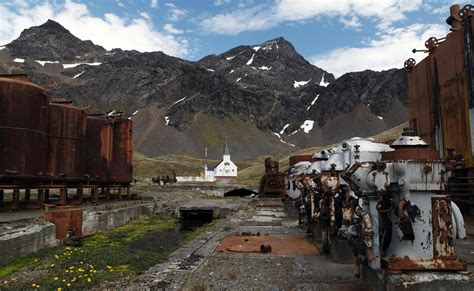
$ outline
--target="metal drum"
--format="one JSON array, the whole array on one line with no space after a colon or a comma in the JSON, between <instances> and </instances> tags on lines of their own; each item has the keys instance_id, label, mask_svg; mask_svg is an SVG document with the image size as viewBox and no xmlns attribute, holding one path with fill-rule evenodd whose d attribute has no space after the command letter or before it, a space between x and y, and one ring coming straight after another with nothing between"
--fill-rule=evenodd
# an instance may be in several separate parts
<instances>
[{"instance_id":1,"label":"metal drum","mask_svg":"<svg viewBox=\"0 0 474 291\"><path fill-rule=\"evenodd\" d=\"M0 106L1 110L0 119L0 179L35 178L43 177L47 170L47 130L49 97L45 94L44 89L30 82L0 77Z\"/></svg>"},{"instance_id":2,"label":"metal drum","mask_svg":"<svg viewBox=\"0 0 474 291\"><path fill-rule=\"evenodd\" d=\"M87 115L85 110L74 106L52 103L50 106L48 138L48 174L57 179L64 180L77 179L84 179L85 173L85 141L87 125Z\"/></svg>"},{"instance_id":3,"label":"metal drum","mask_svg":"<svg viewBox=\"0 0 474 291\"><path fill-rule=\"evenodd\" d=\"M97 116L91 115L87 117L86 151L86 163L87 173L92 181L105 182L110 181L110 170L112 159L113 125L112 121L104 116Z\"/></svg>"},{"instance_id":4,"label":"metal drum","mask_svg":"<svg viewBox=\"0 0 474 291\"><path fill-rule=\"evenodd\" d=\"M116 119L114 124L113 145L113 154L111 172L111 178L115 181L119 183L128 183L132 182L133 176L133 167L132 163L133 149L132 133L133 129L133 123L131 120L121 117Z\"/></svg>"}]
</instances>

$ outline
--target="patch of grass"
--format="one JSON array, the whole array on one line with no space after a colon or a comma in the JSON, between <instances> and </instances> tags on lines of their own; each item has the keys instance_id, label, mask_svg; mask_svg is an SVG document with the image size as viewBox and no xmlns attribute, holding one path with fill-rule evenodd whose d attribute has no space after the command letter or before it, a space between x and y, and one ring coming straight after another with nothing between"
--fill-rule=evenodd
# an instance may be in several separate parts
<instances>
[{"instance_id":1,"label":"patch of grass","mask_svg":"<svg viewBox=\"0 0 474 291\"><path fill-rule=\"evenodd\" d=\"M176 231L178 221L175 217L154 215L144 215L123 226L108 231L100 232L92 237L84 239L81 247L60 246L42 251L32 256L17 260L0 269L2 280L0 280L0 289L12 290L25 289L61 290L70 289L81 289L107 286L111 282L135 276L142 273L154 265L165 261L173 251L206 231L210 226L200 228L186 235L180 234Z\"/></svg>"}]
</instances>

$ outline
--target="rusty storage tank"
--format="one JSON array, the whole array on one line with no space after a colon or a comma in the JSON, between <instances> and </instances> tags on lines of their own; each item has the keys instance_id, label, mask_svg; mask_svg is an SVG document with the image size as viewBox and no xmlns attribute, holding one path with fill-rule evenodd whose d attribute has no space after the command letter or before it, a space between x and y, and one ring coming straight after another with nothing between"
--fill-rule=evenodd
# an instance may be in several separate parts
<instances>
[{"instance_id":1,"label":"rusty storage tank","mask_svg":"<svg viewBox=\"0 0 474 291\"><path fill-rule=\"evenodd\" d=\"M85 110L74 106L56 103L51 103L49 111L48 149L48 175L60 180L83 179L85 175L85 141L87 125L87 115Z\"/></svg>"},{"instance_id":2,"label":"rusty storage tank","mask_svg":"<svg viewBox=\"0 0 474 291\"><path fill-rule=\"evenodd\" d=\"M109 181L110 177L110 170L112 158L113 127L113 121L105 116L99 115L89 115L87 118L86 145L86 173L92 181L105 182Z\"/></svg>"},{"instance_id":3,"label":"rusty storage tank","mask_svg":"<svg viewBox=\"0 0 474 291\"><path fill-rule=\"evenodd\" d=\"M132 155L133 157L133 141L132 139L133 123L132 121L121 116L116 118L114 123L113 142L113 152L111 172L111 177L115 182L122 183L128 183L132 182L133 174Z\"/></svg>"},{"instance_id":4,"label":"rusty storage tank","mask_svg":"<svg viewBox=\"0 0 474 291\"><path fill-rule=\"evenodd\" d=\"M2 111L0 115L0 178L7 179L11 176L18 178L37 178L43 176L47 169L47 130L49 97L45 94L44 89L30 82L8 78L4 78L0 77L0 107Z\"/></svg>"}]
</instances>

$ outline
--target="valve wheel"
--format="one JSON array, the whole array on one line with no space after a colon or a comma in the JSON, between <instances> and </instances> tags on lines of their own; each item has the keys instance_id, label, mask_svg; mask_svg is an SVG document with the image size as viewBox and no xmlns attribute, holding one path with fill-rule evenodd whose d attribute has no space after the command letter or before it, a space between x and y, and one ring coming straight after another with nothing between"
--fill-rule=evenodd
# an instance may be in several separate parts
<instances>
[{"instance_id":1,"label":"valve wheel","mask_svg":"<svg viewBox=\"0 0 474 291\"><path fill-rule=\"evenodd\" d=\"M404 63L404 67L408 70L410 70L416 65L416 61L412 58L407 59Z\"/></svg>"},{"instance_id":2,"label":"valve wheel","mask_svg":"<svg viewBox=\"0 0 474 291\"><path fill-rule=\"evenodd\" d=\"M459 14L460 18L465 19L470 16L471 16L472 6L471 4L468 4L464 6L459 12Z\"/></svg>"},{"instance_id":3,"label":"valve wheel","mask_svg":"<svg viewBox=\"0 0 474 291\"><path fill-rule=\"evenodd\" d=\"M439 43L437 38L433 37L429 37L427 41L425 41L425 47L429 50L430 50L438 46Z\"/></svg>"}]
</instances>

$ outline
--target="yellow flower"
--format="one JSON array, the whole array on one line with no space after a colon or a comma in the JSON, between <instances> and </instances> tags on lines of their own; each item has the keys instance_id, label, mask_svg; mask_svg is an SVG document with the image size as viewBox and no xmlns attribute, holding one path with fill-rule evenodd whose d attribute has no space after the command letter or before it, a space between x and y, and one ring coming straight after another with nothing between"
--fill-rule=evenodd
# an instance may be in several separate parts
<instances>
[{"instance_id":1,"label":"yellow flower","mask_svg":"<svg viewBox=\"0 0 474 291\"><path fill-rule=\"evenodd\" d=\"M56 281L60 279L57 277L54 278L55 282Z\"/></svg>"},{"instance_id":2,"label":"yellow flower","mask_svg":"<svg viewBox=\"0 0 474 291\"><path fill-rule=\"evenodd\" d=\"M67 287L70 287L72 285L69 283L67 283Z\"/></svg>"},{"instance_id":3,"label":"yellow flower","mask_svg":"<svg viewBox=\"0 0 474 291\"><path fill-rule=\"evenodd\" d=\"M50 267L54 267L55 265L56 264L51 264Z\"/></svg>"},{"instance_id":4,"label":"yellow flower","mask_svg":"<svg viewBox=\"0 0 474 291\"><path fill-rule=\"evenodd\" d=\"M65 278L64 280L63 278L62 282L66 282Z\"/></svg>"},{"instance_id":5,"label":"yellow flower","mask_svg":"<svg viewBox=\"0 0 474 291\"><path fill-rule=\"evenodd\" d=\"M36 262L38 262L38 259L33 260Z\"/></svg>"},{"instance_id":6,"label":"yellow flower","mask_svg":"<svg viewBox=\"0 0 474 291\"><path fill-rule=\"evenodd\" d=\"M74 269L74 266L70 266L69 269Z\"/></svg>"},{"instance_id":7,"label":"yellow flower","mask_svg":"<svg viewBox=\"0 0 474 291\"><path fill-rule=\"evenodd\" d=\"M82 260L80 263L80 264L84 264Z\"/></svg>"},{"instance_id":8,"label":"yellow flower","mask_svg":"<svg viewBox=\"0 0 474 291\"><path fill-rule=\"evenodd\" d=\"M36 288L40 288L40 285L36 285Z\"/></svg>"},{"instance_id":9,"label":"yellow flower","mask_svg":"<svg viewBox=\"0 0 474 291\"><path fill-rule=\"evenodd\" d=\"M95 270L93 270L93 273L97 273L97 271Z\"/></svg>"},{"instance_id":10,"label":"yellow flower","mask_svg":"<svg viewBox=\"0 0 474 291\"><path fill-rule=\"evenodd\" d=\"M56 257L54 258L59 259L59 256L57 255L54 256Z\"/></svg>"},{"instance_id":11,"label":"yellow flower","mask_svg":"<svg viewBox=\"0 0 474 291\"><path fill-rule=\"evenodd\" d=\"M35 282L34 284L33 282L32 287L35 288L36 286Z\"/></svg>"},{"instance_id":12,"label":"yellow flower","mask_svg":"<svg viewBox=\"0 0 474 291\"><path fill-rule=\"evenodd\" d=\"M65 270L66 273L69 273L69 270Z\"/></svg>"},{"instance_id":13,"label":"yellow flower","mask_svg":"<svg viewBox=\"0 0 474 291\"><path fill-rule=\"evenodd\" d=\"M87 282L91 283L92 282L91 278L87 278Z\"/></svg>"},{"instance_id":14,"label":"yellow flower","mask_svg":"<svg viewBox=\"0 0 474 291\"><path fill-rule=\"evenodd\" d=\"M3 281L4 286L5 285L8 284L8 281L4 280L6 281Z\"/></svg>"},{"instance_id":15,"label":"yellow flower","mask_svg":"<svg viewBox=\"0 0 474 291\"><path fill-rule=\"evenodd\" d=\"M62 291L62 288L60 287L56 289L58 290L56 291Z\"/></svg>"}]
</instances>

